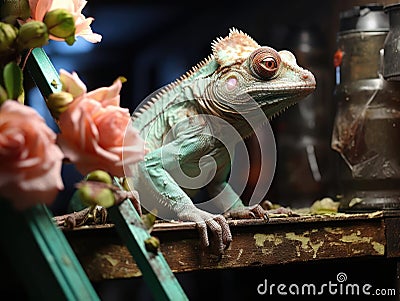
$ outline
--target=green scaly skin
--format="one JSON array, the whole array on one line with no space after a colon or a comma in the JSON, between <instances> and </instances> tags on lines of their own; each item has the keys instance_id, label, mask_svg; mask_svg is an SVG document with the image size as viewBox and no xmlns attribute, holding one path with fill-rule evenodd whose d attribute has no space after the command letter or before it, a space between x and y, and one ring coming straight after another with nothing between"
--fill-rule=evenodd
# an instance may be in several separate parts
<instances>
[{"instance_id":1,"label":"green scaly skin","mask_svg":"<svg viewBox=\"0 0 400 301\"><path fill-rule=\"evenodd\" d=\"M266 218L267 212L260 206L246 207L226 180L230 171L230 157L228 151L217 137L224 134L225 125L209 121L209 115L223 119L237 130L242 138L249 137L253 132L253 128L243 118L262 108L262 118L255 113L256 122L262 122L303 98L314 90L316 83L312 73L298 66L293 54L287 51L278 52L268 47L261 47L248 35L236 29L231 29L227 37L218 39L212 43L213 54L193 68L179 79L163 89L137 111L133 119L133 124L140 132L149 151L134 173L133 184L147 210L157 209L160 216L183 221L191 221L197 224L203 246L211 245L206 229L211 230L214 248L221 254L233 239L225 216L236 218ZM212 213L198 208L192 200L201 187L191 187L191 179L203 174L208 181L206 188L210 198L218 197L216 204L224 215ZM185 182L182 178L180 169L190 178ZM232 138L232 143L236 143L237 139Z\"/></svg>"}]
</instances>

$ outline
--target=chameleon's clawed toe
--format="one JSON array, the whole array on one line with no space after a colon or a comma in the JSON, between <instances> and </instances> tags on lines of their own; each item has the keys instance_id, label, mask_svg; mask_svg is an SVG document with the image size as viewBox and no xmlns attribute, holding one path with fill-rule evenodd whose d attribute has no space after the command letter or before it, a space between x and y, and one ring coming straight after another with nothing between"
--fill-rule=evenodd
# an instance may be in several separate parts
<instances>
[{"instance_id":1,"label":"chameleon's clawed toe","mask_svg":"<svg viewBox=\"0 0 400 301\"><path fill-rule=\"evenodd\" d=\"M92 207L87 207L77 212L70 213L60 216L54 216L54 220L58 226L73 229L73 228L85 225L101 225L106 223L108 214L107 209L101 206L96 206Z\"/></svg>"},{"instance_id":2,"label":"chameleon's clawed toe","mask_svg":"<svg viewBox=\"0 0 400 301\"><path fill-rule=\"evenodd\" d=\"M232 240L231 232L228 224L225 218L221 215L215 215L199 209L197 208L189 208L181 212L180 219L184 220L193 221L195 222L199 233L202 248L208 248L210 252L219 255L223 254L224 250L228 248Z\"/></svg>"},{"instance_id":3,"label":"chameleon's clawed toe","mask_svg":"<svg viewBox=\"0 0 400 301\"><path fill-rule=\"evenodd\" d=\"M248 207L244 207L237 209L231 210L225 213L225 217L227 218L238 219L259 219L269 220L268 212L259 205L255 205L253 206Z\"/></svg>"}]
</instances>

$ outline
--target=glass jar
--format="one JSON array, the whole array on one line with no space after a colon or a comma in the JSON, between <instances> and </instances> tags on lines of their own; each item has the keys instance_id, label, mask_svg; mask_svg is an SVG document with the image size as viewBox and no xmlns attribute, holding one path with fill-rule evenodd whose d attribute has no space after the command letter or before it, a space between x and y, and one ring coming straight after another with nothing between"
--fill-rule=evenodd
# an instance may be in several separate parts
<instances>
[{"instance_id":1,"label":"glass jar","mask_svg":"<svg viewBox=\"0 0 400 301\"><path fill-rule=\"evenodd\" d=\"M380 210L400 209L400 82L386 81L382 75L383 49L384 43L389 30L388 18L381 5L366 5L356 7L340 15L340 30L337 41L338 48L335 54L334 62L336 69L336 85L334 91L334 96L337 106L331 145L340 155L343 159L338 163L337 174L342 197L340 211L361 212Z\"/></svg>"}]
</instances>

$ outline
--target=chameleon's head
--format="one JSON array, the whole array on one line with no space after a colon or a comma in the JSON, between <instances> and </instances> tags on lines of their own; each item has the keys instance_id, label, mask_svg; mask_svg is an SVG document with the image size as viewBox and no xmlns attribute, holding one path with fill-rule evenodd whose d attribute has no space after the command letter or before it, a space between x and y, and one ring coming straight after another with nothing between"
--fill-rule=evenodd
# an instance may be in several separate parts
<instances>
[{"instance_id":1,"label":"chameleon's head","mask_svg":"<svg viewBox=\"0 0 400 301\"><path fill-rule=\"evenodd\" d=\"M267 116L270 117L300 100L315 90L316 84L315 78L311 72L298 66L294 55L288 51L277 51L272 48L260 46L250 37L247 34L232 28L227 38L216 40L213 44L213 54L215 59L219 66L217 71L214 76L218 83L213 88L213 93L218 99L226 104L233 101L235 105L242 102L244 103L251 97L262 109Z\"/></svg>"}]
</instances>

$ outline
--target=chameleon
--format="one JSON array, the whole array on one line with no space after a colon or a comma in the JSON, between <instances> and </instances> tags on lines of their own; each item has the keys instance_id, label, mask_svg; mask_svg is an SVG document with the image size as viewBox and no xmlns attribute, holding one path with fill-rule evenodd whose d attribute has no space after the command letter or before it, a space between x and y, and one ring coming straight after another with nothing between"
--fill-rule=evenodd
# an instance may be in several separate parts
<instances>
[{"instance_id":1,"label":"chameleon","mask_svg":"<svg viewBox=\"0 0 400 301\"><path fill-rule=\"evenodd\" d=\"M234 144L240 139L244 139L254 134L254 127L249 124L249 116L258 110L263 114L253 114L257 124L270 119L314 91L316 87L315 77L310 71L298 66L294 55L287 50L277 51L271 47L261 46L249 35L233 27L227 36L215 39L211 44L212 53L179 78L157 91L136 109L132 117L133 125L140 133L146 144L147 152L143 161L131 168L133 188L138 191L143 207L150 211L156 208L159 216L174 220L195 222L198 230L201 244L206 247L213 245L219 253L223 253L232 241L232 236L228 222L228 217L248 218L267 218L269 213L258 204L247 207L227 181L231 167L230 153L227 146L220 140L221 135ZM206 210L193 201L200 191L205 191L209 197L214 199L213 205L217 206L219 211ZM231 132L238 133L239 139L234 135L230 136ZM197 181L201 176L205 179Z\"/></svg>"}]
</instances>

